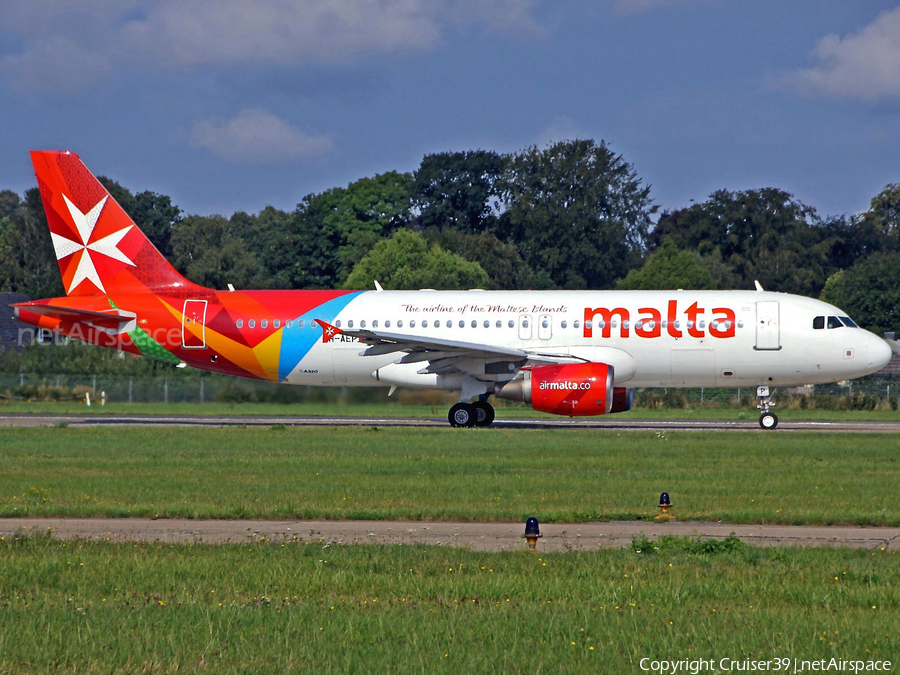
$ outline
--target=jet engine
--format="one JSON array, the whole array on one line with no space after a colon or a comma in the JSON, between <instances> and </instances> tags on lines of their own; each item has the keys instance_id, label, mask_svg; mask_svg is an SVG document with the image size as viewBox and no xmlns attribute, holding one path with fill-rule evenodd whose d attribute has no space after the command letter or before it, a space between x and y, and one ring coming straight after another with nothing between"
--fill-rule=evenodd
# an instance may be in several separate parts
<instances>
[{"instance_id":1,"label":"jet engine","mask_svg":"<svg viewBox=\"0 0 900 675\"><path fill-rule=\"evenodd\" d=\"M630 400L624 389L620 401L616 400L613 387L614 367L602 363L590 362L585 363L539 366L521 371L523 375L511 381L495 392L496 397L528 403L536 410L565 416L592 416L610 413L618 401L618 411L627 410L630 405Z\"/></svg>"}]
</instances>

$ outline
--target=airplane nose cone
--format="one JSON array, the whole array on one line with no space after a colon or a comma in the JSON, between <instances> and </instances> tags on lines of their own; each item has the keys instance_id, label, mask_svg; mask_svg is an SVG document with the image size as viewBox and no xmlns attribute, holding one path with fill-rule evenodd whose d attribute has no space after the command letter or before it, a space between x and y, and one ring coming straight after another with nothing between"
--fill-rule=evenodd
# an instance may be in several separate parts
<instances>
[{"instance_id":1,"label":"airplane nose cone","mask_svg":"<svg viewBox=\"0 0 900 675\"><path fill-rule=\"evenodd\" d=\"M886 366L890 362L894 355L891 345L885 340L874 335L869 348L869 366L875 370L880 370Z\"/></svg>"}]
</instances>

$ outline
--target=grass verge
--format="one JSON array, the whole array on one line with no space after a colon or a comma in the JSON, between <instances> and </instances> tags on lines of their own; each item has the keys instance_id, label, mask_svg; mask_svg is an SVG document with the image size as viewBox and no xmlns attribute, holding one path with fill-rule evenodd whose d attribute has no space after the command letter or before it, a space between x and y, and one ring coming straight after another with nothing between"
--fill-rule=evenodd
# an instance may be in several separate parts
<instances>
[{"instance_id":1,"label":"grass verge","mask_svg":"<svg viewBox=\"0 0 900 675\"><path fill-rule=\"evenodd\" d=\"M292 428L277 426L260 428L0 428L0 517L25 516L315 519L520 520L535 514L543 523L655 517L660 492L670 492L678 518L748 523L900 525L896 487L900 482L900 437L892 435L794 433L790 434L754 434L554 429L545 430L364 428Z\"/></svg>"},{"instance_id":2,"label":"grass verge","mask_svg":"<svg viewBox=\"0 0 900 675\"><path fill-rule=\"evenodd\" d=\"M745 546L738 541L710 550L670 537L652 551L642 548L561 554L483 553L434 547L332 546L288 541L219 546L143 544L53 540L47 535L0 540L0 671L7 673L56 672L100 673L133 672L530 672L640 672L639 659L837 659L898 660L897 614L900 610L900 567L893 552L828 549L767 549Z\"/></svg>"}]
</instances>

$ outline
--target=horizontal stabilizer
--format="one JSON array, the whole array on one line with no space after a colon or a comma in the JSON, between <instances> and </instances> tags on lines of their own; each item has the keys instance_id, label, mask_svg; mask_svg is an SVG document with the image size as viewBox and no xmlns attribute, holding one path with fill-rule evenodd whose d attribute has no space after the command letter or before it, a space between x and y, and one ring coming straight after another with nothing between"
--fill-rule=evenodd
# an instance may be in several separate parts
<instances>
[{"instance_id":1,"label":"horizontal stabilizer","mask_svg":"<svg viewBox=\"0 0 900 675\"><path fill-rule=\"evenodd\" d=\"M30 303L29 302L13 304L17 319L21 312L28 312L41 316L46 316L64 322L75 322L84 323L96 328L109 332L119 333L128 331L128 324L134 322L136 317L134 313L111 309L107 311L96 311L45 304Z\"/></svg>"}]
</instances>

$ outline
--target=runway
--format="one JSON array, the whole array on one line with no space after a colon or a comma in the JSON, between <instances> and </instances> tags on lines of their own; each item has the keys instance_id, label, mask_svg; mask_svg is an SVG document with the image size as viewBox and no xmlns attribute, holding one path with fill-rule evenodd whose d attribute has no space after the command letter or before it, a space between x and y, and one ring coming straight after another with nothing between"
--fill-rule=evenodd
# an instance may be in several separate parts
<instances>
[{"instance_id":1,"label":"runway","mask_svg":"<svg viewBox=\"0 0 900 675\"><path fill-rule=\"evenodd\" d=\"M498 551L521 550L525 548L523 523L480 523L409 521L305 521L124 519L0 518L0 535L10 537L19 532L41 533L48 532L61 539L79 538L120 542L133 541L157 541L165 543L203 543L207 544L302 541L326 547L335 544L383 544L404 545L425 544L465 548L478 551ZM747 544L763 546L834 546L893 551L900 550L900 528L767 525L740 525L716 522L642 521L618 521L591 523L554 523L540 525L542 537L537 542L537 551L586 551L630 546L633 537L644 535L652 541L665 534L720 540L734 534Z\"/></svg>"},{"instance_id":2,"label":"runway","mask_svg":"<svg viewBox=\"0 0 900 675\"><path fill-rule=\"evenodd\" d=\"M129 415L50 415L16 414L12 415L0 415L0 426L60 426L83 427L112 426L196 426L200 427L253 426L335 426L422 427L449 428L445 418L272 416L229 416ZM606 418L572 419L568 418L550 419L497 419L490 429L586 429L626 431L727 431L762 432L755 417L744 420L614 419ZM774 433L795 432L900 433L900 418L896 421L824 421L782 420Z\"/></svg>"}]
</instances>

